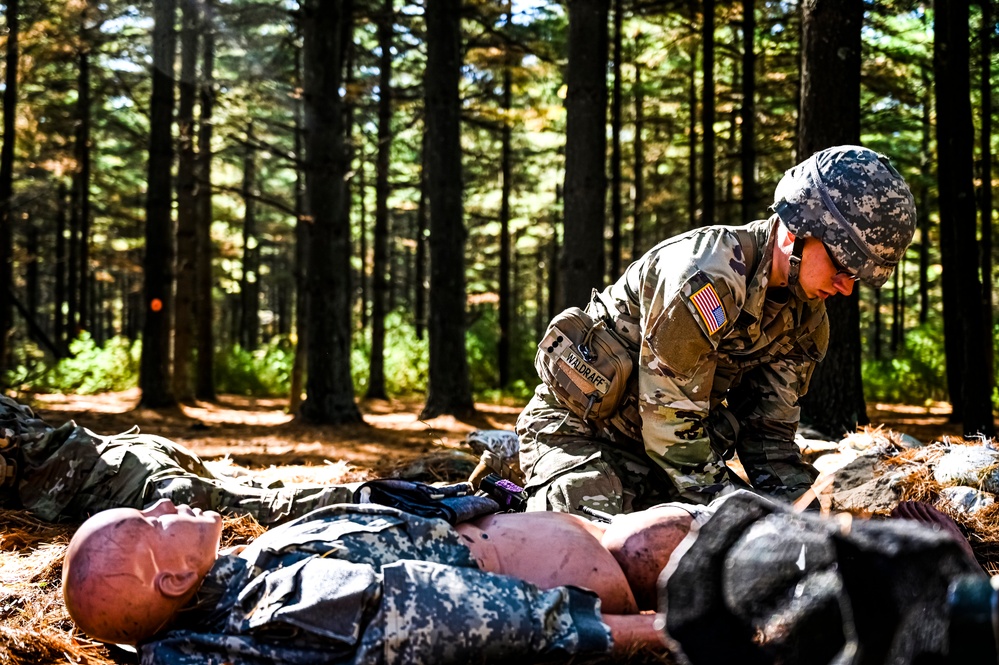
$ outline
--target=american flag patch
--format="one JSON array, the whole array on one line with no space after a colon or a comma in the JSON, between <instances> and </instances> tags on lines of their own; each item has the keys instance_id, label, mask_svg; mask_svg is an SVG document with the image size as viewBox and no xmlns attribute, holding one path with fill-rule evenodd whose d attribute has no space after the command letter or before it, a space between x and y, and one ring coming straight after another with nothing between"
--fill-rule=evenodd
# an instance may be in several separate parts
<instances>
[{"instance_id":1,"label":"american flag patch","mask_svg":"<svg viewBox=\"0 0 999 665\"><path fill-rule=\"evenodd\" d=\"M694 304L701 316L707 328L709 334L713 334L723 326L727 321L723 307L712 284L708 283L689 298Z\"/></svg>"}]
</instances>

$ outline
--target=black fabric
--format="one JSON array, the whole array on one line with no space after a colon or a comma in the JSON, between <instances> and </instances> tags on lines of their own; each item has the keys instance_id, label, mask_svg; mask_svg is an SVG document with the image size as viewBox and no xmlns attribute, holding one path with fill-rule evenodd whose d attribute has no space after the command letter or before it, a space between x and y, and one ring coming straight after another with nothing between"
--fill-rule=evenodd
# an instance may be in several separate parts
<instances>
[{"instance_id":1,"label":"black fabric","mask_svg":"<svg viewBox=\"0 0 999 665\"><path fill-rule=\"evenodd\" d=\"M355 491L354 498L355 503L372 503L392 507L418 516L444 519L453 525L470 520L483 515L499 512L501 508L497 502L488 497L475 495L474 491L468 483L460 483L439 487L417 482L395 479L383 479L365 482Z\"/></svg>"},{"instance_id":2,"label":"black fabric","mask_svg":"<svg viewBox=\"0 0 999 665\"><path fill-rule=\"evenodd\" d=\"M747 492L730 496L702 529L671 575L660 580L660 610L666 614L666 629L694 665L713 663L851 663L858 665L887 663L927 665L948 662L948 584L965 575L982 574L950 536L910 522L855 520L848 524L792 512L789 508Z\"/></svg>"}]
</instances>

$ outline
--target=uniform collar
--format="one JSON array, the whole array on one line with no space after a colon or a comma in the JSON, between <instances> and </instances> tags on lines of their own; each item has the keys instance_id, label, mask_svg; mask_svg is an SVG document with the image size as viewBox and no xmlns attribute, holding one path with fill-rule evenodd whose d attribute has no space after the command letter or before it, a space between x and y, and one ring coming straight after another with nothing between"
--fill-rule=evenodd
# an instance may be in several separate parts
<instances>
[{"instance_id":1,"label":"uniform collar","mask_svg":"<svg viewBox=\"0 0 999 665\"><path fill-rule=\"evenodd\" d=\"M747 287L747 294L741 315L759 321L762 315L773 259L773 248L777 235L776 231L779 221L775 216L768 220L756 220L745 227L752 235L757 245L758 251L762 249L756 270L750 278Z\"/></svg>"}]
</instances>

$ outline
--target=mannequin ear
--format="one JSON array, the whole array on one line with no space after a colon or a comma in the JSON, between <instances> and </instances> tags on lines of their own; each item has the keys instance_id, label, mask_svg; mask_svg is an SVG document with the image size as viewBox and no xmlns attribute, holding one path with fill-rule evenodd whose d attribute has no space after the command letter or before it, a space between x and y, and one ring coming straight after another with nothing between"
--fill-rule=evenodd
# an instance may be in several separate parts
<instances>
[{"instance_id":1,"label":"mannequin ear","mask_svg":"<svg viewBox=\"0 0 999 665\"><path fill-rule=\"evenodd\" d=\"M191 570L180 572L159 572L155 579L155 584L156 588L160 593L169 598L175 598L182 597L194 588L194 586L200 582L200 578L196 571Z\"/></svg>"}]
</instances>

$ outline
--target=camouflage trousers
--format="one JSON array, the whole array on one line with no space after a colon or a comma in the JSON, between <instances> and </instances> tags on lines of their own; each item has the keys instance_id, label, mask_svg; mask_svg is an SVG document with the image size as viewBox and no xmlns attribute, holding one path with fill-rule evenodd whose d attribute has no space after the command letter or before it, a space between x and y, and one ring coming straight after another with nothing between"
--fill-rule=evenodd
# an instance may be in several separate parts
<instances>
[{"instance_id":1,"label":"camouflage trousers","mask_svg":"<svg viewBox=\"0 0 999 665\"><path fill-rule=\"evenodd\" d=\"M645 456L640 442L630 439L620 442L612 440L613 434L596 430L593 425L582 420L560 405L549 395L539 391L517 419L517 433L521 441L520 462L526 477L526 490L529 496L527 510L564 512L590 517L584 508L611 514L627 513L676 500L679 495L665 473Z\"/></svg>"},{"instance_id":2,"label":"camouflage trousers","mask_svg":"<svg viewBox=\"0 0 999 665\"><path fill-rule=\"evenodd\" d=\"M248 479L217 475L208 469L198 457L184 447L165 438L132 431L112 436L100 436L70 421L57 428L36 417L30 408L0 394L0 455L13 477L0 478L0 504L23 507L42 519L80 521L97 512L116 507L142 508L162 498L224 513L251 515L262 524L271 525L299 517L321 506L352 501L352 488L330 485L263 486Z\"/></svg>"},{"instance_id":3,"label":"camouflage trousers","mask_svg":"<svg viewBox=\"0 0 999 665\"><path fill-rule=\"evenodd\" d=\"M324 506L352 501L352 489L342 486L303 485L266 487L245 477L238 478L214 475L196 455L180 445L161 437L136 433L126 433L109 438L101 457L117 468L117 473L97 487L84 487L80 498L89 508L88 513L118 506L141 508L162 499L232 515L249 515L266 527L296 518Z\"/></svg>"}]
</instances>

